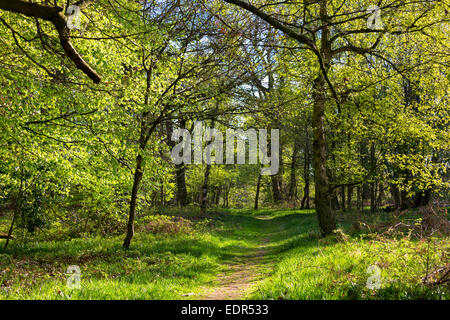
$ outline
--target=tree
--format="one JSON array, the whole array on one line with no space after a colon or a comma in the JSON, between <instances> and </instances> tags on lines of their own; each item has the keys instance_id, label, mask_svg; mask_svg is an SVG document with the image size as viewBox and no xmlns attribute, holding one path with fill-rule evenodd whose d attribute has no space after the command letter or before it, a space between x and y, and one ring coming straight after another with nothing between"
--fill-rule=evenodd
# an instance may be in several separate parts
<instances>
[{"instance_id":1,"label":"tree","mask_svg":"<svg viewBox=\"0 0 450 320\"><path fill-rule=\"evenodd\" d=\"M331 92L336 108L341 109L340 99L330 79L330 73L335 62L341 56L355 54L364 56L369 55L381 56L376 50L386 33L399 34L417 32L443 22L440 18L429 21L432 11L438 10L443 1L419 1L414 4L417 12L423 13L406 20L406 24L394 24L382 29L368 28L366 23L368 16L365 8L358 7L358 3L321 0L309 2L305 0L299 9L299 4L278 3L267 1L258 1L261 7L242 0L225 0L223 1L237 6L252 13L300 44L302 48L311 51L315 56L320 71L312 85L314 105L312 118L313 136L313 156L315 187L315 204L322 236L331 235L336 228L336 217L331 204L329 178L326 165L327 161L327 145L324 118L327 99L327 89ZM382 6L382 11L408 9L411 4L395 1L389 1ZM360 42L362 46L353 44L352 38ZM350 24L348 29L340 28ZM366 39L373 39L372 44ZM265 11L270 9L271 13Z\"/></svg>"}]
</instances>

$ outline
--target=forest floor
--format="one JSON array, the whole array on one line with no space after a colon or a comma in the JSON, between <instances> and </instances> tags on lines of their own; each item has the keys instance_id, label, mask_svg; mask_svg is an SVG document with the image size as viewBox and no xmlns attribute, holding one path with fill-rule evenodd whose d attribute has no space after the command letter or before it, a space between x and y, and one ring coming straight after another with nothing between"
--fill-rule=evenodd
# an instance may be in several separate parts
<instances>
[{"instance_id":1,"label":"forest floor","mask_svg":"<svg viewBox=\"0 0 450 320\"><path fill-rule=\"evenodd\" d=\"M450 299L449 285L426 285L423 280L426 275L432 275L431 281L439 281L440 271L449 264L450 240L446 235L421 238L412 236L419 220L416 212L399 216L382 212L368 214L340 213L339 218L341 231L328 238L319 238L317 220L313 210L227 210L209 214L209 223L205 223L204 217L186 216L186 211L178 214L197 223L198 227L177 233L164 233L158 224L159 231L155 234L140 226L129 250L122 249L123 236L101 237L81 237L68 240L43 241L30 238L25 244L18 240L13 241L5 252L0 249L0 299L208 299L212 300L235 299ZM67 268L72 265L79 266L81 273L80 289L67 287ZM385 230L394 225L411 226L409 230L386 234ZM375 289L369 287L368 282L375 283ZM154 227L155 223L144 222Z\"/></svg>"}]
</instances>

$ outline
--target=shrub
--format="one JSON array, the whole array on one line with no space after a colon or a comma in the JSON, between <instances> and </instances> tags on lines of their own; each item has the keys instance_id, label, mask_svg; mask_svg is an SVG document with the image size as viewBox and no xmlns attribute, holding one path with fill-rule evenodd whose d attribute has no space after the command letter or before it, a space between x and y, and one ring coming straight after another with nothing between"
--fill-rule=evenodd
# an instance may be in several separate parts
<instances>
[{"instance_id":1,"label":"shrub","mask_svg":"<svg viewBox=\"0 0 450 320\"><path fill-rule=\"evenodd\" d=\"M141 232L156 234L187 234L193 232L193 225L191 221L181 217L157 216L148 216L139 223L138 230Z\"/></svg>"}]
</instances>

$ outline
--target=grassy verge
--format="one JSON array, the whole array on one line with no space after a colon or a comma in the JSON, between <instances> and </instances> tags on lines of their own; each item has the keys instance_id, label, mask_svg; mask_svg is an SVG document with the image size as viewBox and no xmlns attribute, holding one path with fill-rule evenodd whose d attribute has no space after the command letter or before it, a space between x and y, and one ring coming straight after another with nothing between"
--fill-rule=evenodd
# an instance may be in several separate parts
<instances>
[{"instance_id":1,"label":"grassy verge","mask_svg":"<svg viewBox=\"0 0 450 320\"><path fill-rule=\"evenodd\" d=\"M257 299L413 299L450 299L449 285L431 286L423 284L422 278L433 270L448 263L450 243L447 237L436 237L419 240L409 236L388 236L353 230L352 217L342 217L341 229L352 234L339 233L332 237L320 239L314 230L317 230L315 215L309 212L275 212L273 221L279 225L281 231L272 238L272 256L275 263L275 267L268 278L257 286L250 298ZM366 221L376 222L393 220L388 214L380 213L366 217ZM371 266L377 266L380 271L379 283L374 270L367 269ZM379 289L368 289L368 280ZM402 218L413 220L418 218L414 215Z\"/></svg>"}]
</instances>

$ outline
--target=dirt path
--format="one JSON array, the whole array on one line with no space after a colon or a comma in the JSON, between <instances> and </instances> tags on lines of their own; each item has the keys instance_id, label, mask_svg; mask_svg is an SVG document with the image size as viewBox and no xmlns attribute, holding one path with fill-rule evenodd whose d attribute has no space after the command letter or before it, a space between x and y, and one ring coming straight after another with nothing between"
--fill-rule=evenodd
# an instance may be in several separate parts
<instances>
[{"instance_id":1,"label":"dirt path","mask_svg":"<svg viewBox=\"0 0 450 320\"><path fill-rule=\"evenodd\" d=\"M265 264L264 259L268 252L266 245L269 243L269 238L265 238L259 248L248 254L235 258L233 262L229 264L227 270L223 273L219 275L220 283L219 285L208 292L199 299L203 300L236 300L243 299L253 286L262 278L261 269L264 264Z\"/></svg>"}]
</instances>

